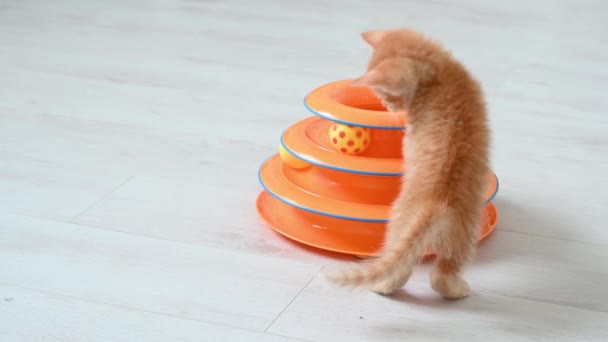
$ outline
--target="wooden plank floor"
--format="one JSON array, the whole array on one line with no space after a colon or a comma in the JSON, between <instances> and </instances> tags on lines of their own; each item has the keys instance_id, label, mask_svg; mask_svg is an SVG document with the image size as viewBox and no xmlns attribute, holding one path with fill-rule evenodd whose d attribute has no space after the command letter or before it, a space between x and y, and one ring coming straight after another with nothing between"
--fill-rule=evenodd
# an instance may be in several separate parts
<instances>
[{"instance_id":1,"label":"wooden plank floor","mask_svg":"<svg viewBox=\"0 0 608 342\"><path fill-rule=\"evenodd\" d=\"M354 1L136 0L80 1L0 0L0 341L444 341L608 341L608 108L608 24L607 1L521 1L497 2L469 0ZM481 247L475 262L466 271L473 295L459 302L442 301L428 286L429 265L420 265L404 292L391 299L363 291L351 292L329 286L319 275L321 270L353 259L318 252L287 241L265 227L256 216L254 201L261 188L256 178L258 165L277 150L278 137L285 128L309 115L302 106L303 95L321 84L362 74L370 52L358 35L363 30L405 26L421 29L445 43L479 78L487 94L493 132L493 168L502 183L495 203L500 211L499 228Z\"/></svg>"}]
</instances>

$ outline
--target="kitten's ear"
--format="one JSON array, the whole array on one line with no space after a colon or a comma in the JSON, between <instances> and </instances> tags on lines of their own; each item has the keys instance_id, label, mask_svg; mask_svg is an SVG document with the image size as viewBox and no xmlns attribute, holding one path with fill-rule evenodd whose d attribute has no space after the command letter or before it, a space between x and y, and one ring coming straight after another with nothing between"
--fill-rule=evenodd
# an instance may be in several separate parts
<instances>
[{"instance_id":1,"label":"kitten's ear","mask_svg":"<svg viewBox=\"0 0 608 342\"><path fill-rule=\"evenodd\" d=\"M378 45L378 44L386 34L386 32L382 31L368 31L361 33L361 35L362 39L367 42L370 46L374 47Z\"/></svg>"}]
</instances>

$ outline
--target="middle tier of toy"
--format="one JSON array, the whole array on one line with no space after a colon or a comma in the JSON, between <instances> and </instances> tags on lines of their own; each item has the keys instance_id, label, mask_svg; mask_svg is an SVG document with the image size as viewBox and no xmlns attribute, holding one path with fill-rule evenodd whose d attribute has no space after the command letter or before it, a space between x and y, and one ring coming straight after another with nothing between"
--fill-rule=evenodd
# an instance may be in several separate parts
<instances>
[{"instance_id":1,"label":"middle tier of toy","mask_svg":"<svg viewBox=\"0 0 608 342\"><path fill-rule=\"evenodd\" d=\"M372 133L370 149L361 155L348 155L335 150L331 145L328 135L333 122L317 117L312 117L303 120L286 130L281 141L282 146L294 156L310 163L310 167L300 168L293 168L283 161L278 154L264 162L259 171L259 176L266 191L289 204L301 209L345 219L374 222L387 222L391 205L401 189L401 176L405 168L403 159L400 155L403 138L401 131L393 131L374 129ZM498 189L498 181L496 175L488 168L486 193L483 205L489 203L494 197ZM373 147L381 144L391 144L385 149Z\"/></svg>"}]
</instances>

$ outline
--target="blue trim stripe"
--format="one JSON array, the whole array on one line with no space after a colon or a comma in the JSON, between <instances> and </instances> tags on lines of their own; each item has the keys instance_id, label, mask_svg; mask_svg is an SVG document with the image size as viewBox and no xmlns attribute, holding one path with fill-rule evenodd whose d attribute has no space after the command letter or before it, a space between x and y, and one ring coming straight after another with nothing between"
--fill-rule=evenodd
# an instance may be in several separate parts
<instances>
[{"instance_id":1,"label":"blue trim stripe","mask_svg":"<svg viewBox=\"0 0 608 342\"><path fill-rule=\"evenodd\" d=\"M261 177L261 171L264 166L267 162L275 156L273 155L265 160L261 165L258 171L258 180L264 190L268 192L272 196L278 200L288 205L292 206L301 210L317 214L334 218L355 221L377 223L387 223L390 221L387 219L369 219L338 215L312 209L304 207L293 202L287 200L275 193L266 186L263 181ZM500 187L500 183L497 176L494 175L498 184L494 193L489 199L484 202L483 206L489 204L496 196Z\"/></svg>"},{"instance_id":2,"label":"blue trim stripe","mask_svg":"<svg viewBox=\"0 0 608 342\"><path fill-rule=\"evenodd\" d=\"M382 176L392 177L397 176L403 176L403 173L388 173L372 172L342 168L327 164L323 164L313 160L306 158L302 156L296 152L288 148L283 141L283 133L281 136L280 143L288 152L300 159L310 163L316 166L343 172L357 174L365 175Z\"/></svg>"},{"instance_id":3,"label":"blue trim stripe","mask_svg":"<svg viewBox=\"0 0 608 342\"><path fill-rule=\"evenodd\" d=\"M287 200L275 193L266 186L263 181L261 177L261 171L263 167L274 155L265 161L260 167L258 171L258 180L263 188L272 196L278 200L286 204L308 212L321 215L339 219L343 219L347 220L364 222L381 223L388 223L388 220L378 219L372 219L360 218L345 216L337 215L308 208L304 207L293 202Z\"/></svg>"},{"instance_id":4,"label":"blue trim stripe","mask_svg":"<svg viewBox=\"0 0 608 342\"><path fill-rule=\"evenodd\" d=\"M375 129L398 130L406 130L408 126L386 126L364 125L359 123L340 120L317 111L313 109L308 105L306 101L307 97L305 97L303 102L306 109L315 115L323 118L330 121L348 125L350 125L362 127Z\"/></svg>"},{"instance_id":5,"label":"blue trim stripe","mask_svg":"<svg viewBox=\"0 0 608 342\"><path fill-rule=\"evenodd\" d=\"M500 187L500 183L499 179L495 173L493 173L496 181L496 187L495 191L489 199L484 202L484 206L488 204L496 197Z\"/></svg>"}]
</instances>

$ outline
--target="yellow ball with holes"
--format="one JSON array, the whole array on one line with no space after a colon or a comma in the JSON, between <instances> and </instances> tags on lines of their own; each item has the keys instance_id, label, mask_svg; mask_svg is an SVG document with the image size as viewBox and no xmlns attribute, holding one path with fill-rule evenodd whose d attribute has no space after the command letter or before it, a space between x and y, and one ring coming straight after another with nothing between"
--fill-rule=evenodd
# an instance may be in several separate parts
<instances>
[{"instance_id":1,"label":"yellow ball with holes","mask_svg":"<svg viewBox=\"0 0 608 342\"><path fill-rule=\"evenodd\" d=\"M369 145L371 141L371 130L368 128L335 123L330 126L329 132L331 145L337 150L350 155L356 155L362 153Z\"/></svg>"},{"instance_id":2,"label":"yellow ball with holes","mask_svg":"<svg viewBox=\"0 0 608 342\"><path fill-rule=\"evenodd\" d=\"M280 144L279 149L280 156L284 163L293 168L298 169L303 169L308 167L312 165L311 164L303 160L298 158L292 154L287 151L283 146L284 145Z\"/></svg>"}]
</instances>

